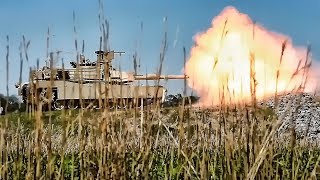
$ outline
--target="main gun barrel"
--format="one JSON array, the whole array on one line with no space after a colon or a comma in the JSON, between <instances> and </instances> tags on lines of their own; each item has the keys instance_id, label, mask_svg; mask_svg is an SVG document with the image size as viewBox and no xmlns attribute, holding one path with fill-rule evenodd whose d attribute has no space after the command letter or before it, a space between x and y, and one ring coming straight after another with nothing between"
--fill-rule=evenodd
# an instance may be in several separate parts
<instances>
[{"instance_id":1,"label":"main gun barrel","mask_svg":"<svg viewBox=\"0 0 320 180\"><path fill-rule=\"evenodd\" d=\"M166 79L164 80L171 79L186 79L189 77L186 75L159 75L153 74L149 74L147 75L134 75L134 79L137 80L151 80Z\"/></svg>"}]
</instances>

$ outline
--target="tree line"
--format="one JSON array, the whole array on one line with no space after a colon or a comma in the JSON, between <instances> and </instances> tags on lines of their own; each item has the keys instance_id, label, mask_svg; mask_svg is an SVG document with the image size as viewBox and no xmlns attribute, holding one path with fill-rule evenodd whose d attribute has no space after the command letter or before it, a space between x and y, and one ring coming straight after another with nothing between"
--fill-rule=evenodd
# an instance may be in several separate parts
<instances>
[{"instance_id":1,"label":"tree line","mask_svg":"<svg viewBox=\"0 0 320 180\"><path fill-rule=\"evenodd\" d=\"M20 101L18 97L14 95L12 95L8 97L2 94L0 94L0 115L4 115L5 113L18 112L22 112L26 110L26 105ZM181 94L176 94L178 95L167 95L163 104L164 107L172 107L181 105L182 103L183 98ZM198 101L199 99L199 97L195 96L190 96L186 98L186 102L185 103L186 105L190 103L192 104Z\"/></svg>"}]
</instances>

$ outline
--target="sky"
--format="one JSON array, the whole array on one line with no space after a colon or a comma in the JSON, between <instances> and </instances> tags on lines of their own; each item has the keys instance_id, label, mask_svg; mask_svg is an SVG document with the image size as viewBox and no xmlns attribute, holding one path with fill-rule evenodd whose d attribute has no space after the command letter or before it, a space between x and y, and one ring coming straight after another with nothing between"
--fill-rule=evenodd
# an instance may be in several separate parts
<instances>
[{"instance_id":1,"label":"sky","mask_svg":"<svg viewBox=\"0 0 320 180\"><path fill-rule=\"evenodd\" d=\"M187 56L194 43L193 37L197 34L204 31L210 27L212 19L216 16L227 6L233 6L243 13L247 14L255 21L270 30L290 36L294 44L304 46L311 44L314 61L320 60L320 39L318 34L320 30L320 23L316 20L320 19L320 0L301 1L295 0L285 0L279 1L275 0L261 1L237 0L165 0L161 1L139 0L103 0L103 12L110 25L110 36L109 40L110 48L116 51L125 51L124 55L115 59L114 65L124 71L133 71L133 55L136 50L140 59L140 67L138 71L140 74L155 73L159 65L161 47L165 32L167 32L168 47L163 64L163 74L181 74L183 69L183 47L186 48ZM91 0L0 0L0 93L6 94L6 57L7 35L9 39L9 94L17 94L14 84L19 81L19 47L23 36L31 42L28 50L29 62L24 61L23 72L23 82L27 81L29 68L36 67L38 58L41 66L45 64L47 47L46 46L47 30L50 29L50 51L62 51L57 61L57 66L61 65L62 57L67 65L69 61L75 61L76 53L74 41L77 39L81 48L81 41L85 42L84 55L91 60L96 60L94 51L99 49L99 39L100 35L99 24L99 0ZM168 88L170 94L183 93L183 80L170 80L160 82ZM72 32L75 24L77 33ZM73 21L73 11L75 15L75 21ZM193 93L190 89L187 93Z\"/></svg>"}]
</instances>

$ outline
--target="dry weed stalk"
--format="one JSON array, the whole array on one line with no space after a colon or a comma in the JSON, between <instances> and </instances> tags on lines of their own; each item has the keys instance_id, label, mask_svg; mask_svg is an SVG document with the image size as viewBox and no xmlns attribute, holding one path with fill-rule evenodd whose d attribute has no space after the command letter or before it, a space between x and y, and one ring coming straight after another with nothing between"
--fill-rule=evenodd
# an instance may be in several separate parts
<instances>
[{"instance_id":1,"label":"dry weed stalk","mask_svg":"<svg viewBox=\"0 0 320 180\"><path fill-rule=\"evenodd\" d=\"M254 51L250 52L250 74L251 106L247 107L244 101L231 104L227 104L235 99L235 93L230 91L229 86L221 86L220 95L221 106L216 110L212 108L198 110L191 106L187 108L186 89L187 81L184 81L184 89L182 103L177 107L164 108L160 106L159 102L139 108L131 107L125 110L114 109L110 111L108 102L103 100L101 90L111 88L107 85L98 87L99 110L92 110L92 103L79 110L67 110L42 112L42 104L37 98L28 100L33 105L26 109L31 113L10 114L0 118L0 179L5 179L11 176L18 179L24 177L28 179L116 179L120 178L129 179L151 178L162 179L194 179L282 179L286 178L297 179L318 178L317 169L320 158L317 148L300 147L293 128L290 145L283 145L276 135L278 129L286 123L284 115L292 114L290 107L292 100L286 106L287 113L278 118L275 114L257 106L256 97L255 60ZM109 25L103 15L102 1L100 2L99 19L101 33L100 40L100 50L108 50ZM20 83L22 75L23 60L28 60L28 48L30 44L24 37L20 47ZM162 66L165 58L167 47L167 32L165 32L160 54L158 75L162 74ZM306 61L304 67L300 67L300 62L291 79L295 77L298 71L306 71L305 82L307 78L307 69L312 64ZM48 28L47 47L47 55L50 59L51 69L53 64L54 54L49 51L49 30ZM74 25L76 58L79 62L79 57L76 26ZM135 74L138 70L138 53L133 56ZM227 19L221 36L222 41L226 34ZM7 51L7 73L9 60L9 41ZM184 64L186 60L186 51L183 47ZM84 53L85 44L83 40L81 52ZM114 101L116 107L124 102ZM214 58L215 65L219 62L219 58ZM52 88L53 77L51 77L51 85L47 88ZM159 78L154 84L160 85ZM282 55L285 48L285 42L282 49ZM277 79L281 72L277 71ZM61 68L65 69L63 61ZM276 91L275 100L278 96ZM141 100L140 96L135 99ZM73 16L75 23L75 12Z\"/></svg>"}]
</instances>

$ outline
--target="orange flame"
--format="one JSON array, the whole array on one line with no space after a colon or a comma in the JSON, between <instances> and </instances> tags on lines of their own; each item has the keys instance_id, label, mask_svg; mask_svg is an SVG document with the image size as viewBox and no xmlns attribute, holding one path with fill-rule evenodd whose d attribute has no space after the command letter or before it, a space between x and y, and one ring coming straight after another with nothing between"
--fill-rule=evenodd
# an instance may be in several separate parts
<instances>
[{"instance_id":1,"label":"orange flame","mask_svg":"<svg viewBox=\"0 0 320 180\"><path fill-rule=\"evenodd\" d=\"M185 67L185 73L189 76L188 85L197 92L200 97L201 104L205 106L219 104L223 98L226 103L232 103L242 101L250 100L253 92L258 100L270 95L280 92L290 91L296 88L305 81L307 68L302 67L309 64L311 59L307 58L308 49L293 46L290 38L281 34L269 31L260 25L254 24L248 15L238 12L234 7L227 7L222 11L220 15L214 18L212 22L212 27L205 32L197 34L194 38L195 44L191 50L190 55ZM309 71L308 78L304 91L315 91L316 83L315 71ZM252 86L252 82L256 82L257 86ZM282 59L281 55L283 47L284 49ZM279 75L277 79L277 71L279 71ZM254 91L252 87L256 87ZM296 71L298 67L299 72Z\"/></svg>"}]
</instances>

